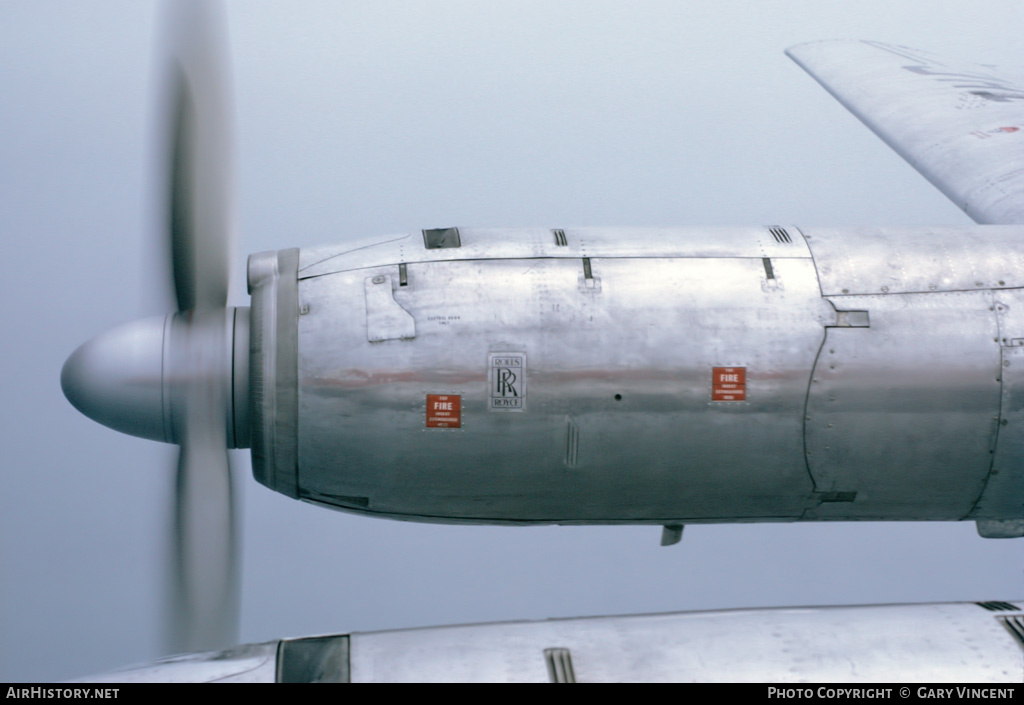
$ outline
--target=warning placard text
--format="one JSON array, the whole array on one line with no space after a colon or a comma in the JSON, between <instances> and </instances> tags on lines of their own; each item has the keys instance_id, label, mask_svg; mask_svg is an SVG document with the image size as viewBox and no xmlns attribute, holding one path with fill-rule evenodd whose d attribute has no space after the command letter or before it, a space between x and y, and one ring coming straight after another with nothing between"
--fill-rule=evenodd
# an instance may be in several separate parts
<instances>
[{"instance_id":1,"label":"warning placard text","mask_svg":"<svg viewBox=\"0 0 1024 705\"><path fill-rule=\"evenodd\" d=\"M461 428L461 395L426 394L426 428Z\"/></svg>"},{"instance_id":2,"label":"warning placard text","mask_svg":"<svg viewBox=\"0 0 1024 705\"><path fill-rule=\"evenodd\" d=\"M712 401L746 401L746 367L712 367Z\"/></svg>"}]
</instances>

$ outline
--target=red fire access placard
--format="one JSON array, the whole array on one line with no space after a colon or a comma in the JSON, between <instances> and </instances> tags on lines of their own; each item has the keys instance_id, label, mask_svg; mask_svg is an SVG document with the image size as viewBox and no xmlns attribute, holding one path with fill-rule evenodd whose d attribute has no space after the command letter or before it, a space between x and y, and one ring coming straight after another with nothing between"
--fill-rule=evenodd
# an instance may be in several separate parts
<instances>
[{"instance_id":1,"label":"red fire access placard","mask_svg":"<svg viewBox=\"0 0 1024 705\"><path fill-rule=\"evenodd\" d=\"M712 401L744 401L746 397L746 367L712 367Z\"/></svg>"},{"instance_id":2,"label":"red fire access placard","mask_svg":"<svg viewBox=\"0 0 1024 705\"><path fill-rule=\"evenodd\" d=\"M426 428L461 428L461 395L426 394Z\"/></svg>"}]
</instances>

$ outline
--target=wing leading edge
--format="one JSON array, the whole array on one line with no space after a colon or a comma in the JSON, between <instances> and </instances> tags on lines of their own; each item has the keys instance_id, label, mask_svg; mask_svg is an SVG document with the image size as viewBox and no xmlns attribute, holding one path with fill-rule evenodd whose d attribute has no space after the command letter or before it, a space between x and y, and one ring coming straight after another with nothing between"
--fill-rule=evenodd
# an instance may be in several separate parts
<instances>
[{"instance_id":1,"label":"wing leading edge","mask_svg":"<svg viewBox=\"0 0 1024 705\"><path fill-rule=\"evenodd\" d=\"M1024 88L980 65L953 66L928 53L880 42L839 40L802 44L790 48L785 52L869 128L978 223L1001 224L1024 224Z\"/></svg>"}]
</instances>

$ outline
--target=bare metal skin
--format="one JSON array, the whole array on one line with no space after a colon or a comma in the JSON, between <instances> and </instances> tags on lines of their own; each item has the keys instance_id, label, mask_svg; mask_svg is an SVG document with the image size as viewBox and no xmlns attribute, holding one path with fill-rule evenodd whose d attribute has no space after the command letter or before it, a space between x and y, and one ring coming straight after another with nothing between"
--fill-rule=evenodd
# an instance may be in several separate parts
<instances>
[{"instance_id":1,"label":"bare metal skin","mask_svg":"<svg viewBox=\"0 0 1024 705\"><path fill-rule=\"evenodd\" d=\"M1024 325L1015 315L1024 266L1005 252L1021 234L1018 227L979 226L969 229L898 228L869 230L774 228L723 229L459 231L460 247L428 248L420 232L341 247L288 252L294 268L260 278L259 272L286 256L269 253L251 259L254 326L262 325L262 348L252 348L253 396L262 400L252 437L256 479L285 494L342 509L429 521L587 523L662 523L867 519L1012 521L1019 518L1024 496L1020 475L1015 358ZM517 357L515 407L495 406L501 381L489 360ZM458 398L458 424L433 425L430 418L438 397ZM718 389L717 370L743 376L743 382ZM298 372L285 383L274 377L281 368Z\"/></svg>"}]
</instances>

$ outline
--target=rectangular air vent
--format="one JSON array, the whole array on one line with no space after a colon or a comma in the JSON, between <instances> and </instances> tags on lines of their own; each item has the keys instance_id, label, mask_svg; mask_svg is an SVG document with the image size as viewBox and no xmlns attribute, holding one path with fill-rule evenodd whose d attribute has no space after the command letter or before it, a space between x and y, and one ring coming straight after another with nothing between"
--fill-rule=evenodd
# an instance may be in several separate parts
<instances>
[{"instance_id":1,"label":"rectangular air vent","mask_svg":"<svg viewBox=\"0 0 1024 705\"><path fill-rule=\"evenodd\" d=\"M545 649L544 654L550 681L553 683L575 683L576 681L571 655L568 648L557 647Z\"/></svg>"},{"instance_id":2,"label":"rectangular air vent","mask_svg":"<svg viewBox=\"0 0 1024 705\"><path fill-rule=\"evenodd\" d=\"M556 246L567 246L567 241L566 236L564 230L560 229L554 229L553 232Z\"/></svg>"},{"instance_id":3,"label":"rectangular air vent","mask_svg":"<svg viewBox=\"0 0 1024 705\"><path fill-rule=\"evenodd\" d=\"M1018 641L1024 647L1024 618L1017 616L1006 616L998 618Z\"/></svg>"},{"instance_id":4,"label":"rectangular air vent","mask_svg":"<svg viewBox=\"0 0 1024 705\"><path fill-rule=\"evenodd\" d=\"M348 635L339 635L279 641L277 656L276 683L350 683L350 648Z\"/></svg>"},{"instance_id":5,"label":"rectangular air vent","mask_svg":"<svg viewBox=\"0 0 1024 705\"><path fill-rule=\"evenodd\" d=\"M768 228L776 242L782 244L791 244L792 241L791 237L785 229L779 226L772 226Z\"/></svg>"},{"instance_id":6,"label":"rectangular air vent","mask_svg":"<svg viewBox=\"0 0 1024 705\"><path fill-rule=\"evenodd\" d=\"M1021 611L1019 608L1011 603L998 601L988 601L984 602L978 602L977 605L989 611Z\"/></svg>"},{"instance_id":7,"label":"rectangular air vent","mask_svg":"<svg viewBox=\"0 0 1024 705\"><path fill-rule=\"evenodd\" d=\"M461 240L458 228L452 227L453 228L430 229L424 229L422 232L426 249L433 249L456 248L461 247Z\"/></svg>"}]
</instances>

